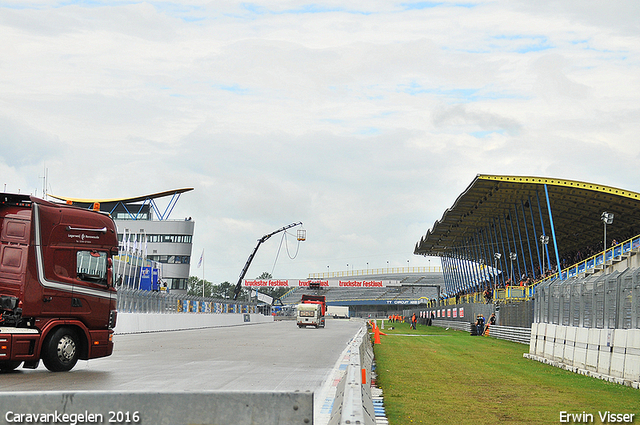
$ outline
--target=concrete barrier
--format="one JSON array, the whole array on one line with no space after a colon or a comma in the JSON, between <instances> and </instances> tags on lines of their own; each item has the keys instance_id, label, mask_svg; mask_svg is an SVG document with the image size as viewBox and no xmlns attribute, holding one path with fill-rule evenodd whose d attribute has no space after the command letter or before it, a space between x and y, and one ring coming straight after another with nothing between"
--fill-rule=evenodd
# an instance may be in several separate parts
<instances>
[{"instance_id":1,"label":"concrete barrier","mask_svg":"<svg viewBox=\"0 0 640 425\"><path fill-rule=\"evenodd\" d=\"M610 361L610 368L609 375L619 378L624 378L624 371L626 356L628 331L624 329L614 329L613 346Z\"/></svg>"},{"instance_id":2,"label":"concrete barrier","mask_svg":"<svg viewBox=\"0 0 640 425\"><path fill-rule=\"evenodd\" d=\"M555 340L553 346L553 354L552 359L558 362L562 362L564 357L564 353L566 338L566 326L557 326L556 331Z\"/></svg>"},{"instance_id":3,"label":"concrete barrier","mask_svg":"<svg viewBox=\"0 0 640 425\"><path fill-rule=\"evenodd\" d=\"M597 372L604 375L610 375L611 357L612 359L614 330L612 329L601 329L600 334L598 354L598 365Z\"/></svg>"},{"instance_id":4,"label":"concrete barrier","mask_svg":"<svg viewBox=\"0 0 640 425\"><path fill-rule=\"evenodd\" d=\"M632 381L640 381L640 329L629 329L627 335L626 350L624 368L624 379Z\"/></svg>"},{"instance_id":5,"label":"concrete barrier","mask_svg":"<svg viewBox=\"0 0 640 425\"><path fill-rule=\"evenodd\" d=\"M547 323L539 323L538 325L537 332L537 336L536 349L535 354L540 357L544 357L545 340Z\"/></svg>"},{"instance_id":6,"label":"concrete barrier","mask_svg":"<svg viewBox=\"0 0 640 425\"><path fill-rule=\"evenodd\" d=\"M547 324L545 336L544 352L543 356L548 359L553 359L553 355L557 325L553 324Z\"/></svg>"},{"instance_id":7,"label":"concrete barrier","mask_svg":"<svg viewBox=\"0 0 640 425\"><path fill-rule=\"evenodd\" d=\"M597 371L599 350L600 333L601 329L589 328L588 331L587 347L586 354L585 368L589 371L593 372Z\"/></svg>"},{"instance_id":8,"label":"concrete barrier","mask_svg":"<svg viewBox=\"0 0 640 425\"><path fill-rule=\"evenodd\" d=\"M363 328L350 343L348 355L344 357L345 372L338 384L328 424L333 425L357 424L368 425L375 425L375 413L371 391L371 369L373 361L373 350L367 330Z\"/></svg>"},{"instance_id":9,"label":"concrete barrier","mask_svg":"<svg viewBox=\"0 0 640 425\"><path fill-rule=\"evenodd\" d=\"M132 392L4 392L0 393L0 425L20 423L52 423L81 424L134 423L140 425L160 425L164 424L179 425L198 424L202 425L225 424L243 425L266 424L292 424L301 425L313 423L313 394L309 392L222 392L216 391L200 392L154 393Z\"/></svg>"},{"instance_id":10,"label":"concrete barrier","mask_svg":"<svg viewBox=\"0 0 640 425\"><path fill-rule=\"evenodd\" d=\"M544 323L540 323L532 327L530 349L529 353L525 353L524 357L545 363L577 373L640 389L640 329L599 329L546 324L544 350L539 349L544 342L539 338L544 328ZM552 332L554 348L552 352L548 349Z\"/></svg>"},{"instance_id":11,"label":"concrete barrier","mask_svg":"<svg viewBox=\"0 0 640 425\"><path fill-rule=\"evenodd\" d=\"M530 339L529 345L530 347L529 352L532 353L536 353L537 341L538 335L538 327L539 323L535 322L533 323L532 323Z\"/></svg>"},{"instance_id":12,"label":"concrete barrier","mask_svg":"<svg viewBox=\"0 0 640 425\"><path fill-rule=\"evenodd\" d=\"M236 313L219 314L211 313L118 313L116 328L114 330L116 334L122 334L166 331L231 326L235 326L269 322L273 322L273 316L265 316L261 314L243 313L245 314Z\"/></svg>"},{"instance_id":13,"label":"concrete barrier","mask_svg":"<svg viewBox=\"0 0 640 425\"><path fill-rule=\"evenodd\" d=\"M580 369L586 369L586 360L588 340L588 334L589 336L588 328L581 328L576 328L576 337L574 353L573 366Z\"/></svg>"},{"instance_id":14,"label":"concrete barrier","mask_svg":"<svg viewBox=\"0 0 640 425\"><path fill-rule=\"evenodd\" d=\"M566 327L565 338L565 345L564 349L562 362L569 365L573 366L573 361L575 354L575 350L576 332L577 328L572 326Z\"/></svg>"}]
</instances>

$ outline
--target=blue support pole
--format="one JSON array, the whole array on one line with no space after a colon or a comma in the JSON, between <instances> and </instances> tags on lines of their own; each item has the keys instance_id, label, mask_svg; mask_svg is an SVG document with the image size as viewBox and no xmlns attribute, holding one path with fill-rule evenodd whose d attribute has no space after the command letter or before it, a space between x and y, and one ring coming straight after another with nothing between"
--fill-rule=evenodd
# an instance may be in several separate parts
<instances>
[{"instance_id":1,"label":"blue support pole","mask_svg":"<svg viewBox=\"0 0 640 425\"><path fill-rule=\"evenodd\" d=\"M460 273L459 274L460 277L458 286L457 287L457 292L459 292L463 289L465 285L466 276L466 271L463 264L461 260L460 252L460 248L456 248L456 260L458 269Z\"/></svg>"},{"instance_id":2,"label":"blue support pole","mask_svg":"<svg viewBox=\"0 0 640 425\"><path fill-rule=\"evenodd\" d=\"M526 234L527 246L528 244L529 258L531 263L532 271L532 277L535 281L535 272L534 261L532 256L532 252L528 230L526 218L526 213L525 209L524 204L521 199L521 202L524 227Z\"/></svg>"},{"instance_id":3,"label":"blue support pole","mask_svg":"<svg viewBox=\"0 0 640 425\"><path fill-rule=\"evenodd\" d=\"M449 267L449 271L451 278L451 282L449 288L448 294L449 296L453 293L455 292L455 288L457 283L457 272L455 269L453 258L453 252L449 252L448 257L447 255L447 260Z\"/></svg>"},{"instance_id":4,"label":"blue support pole","mask_svg":"<svg viewBox=\"0 0 640 425\"><path fill-rule=\"evenodd\" d=\"M451 252L446 256L449 270L450 278L450 282L449 287L447 293L447 295L449 295L455 291L456 281L456 270L455 270L453 261L452 257L453 253Z\"/></svg>"},{"instance_id":5,"label":"blue support pole","mask_svg":"<svg viewBox=\"0 0 640 425\"><path fill-rule=\"evenodd\" d=\"M440 257L441 259L443 270L443 276L445 284L445 292L448 294L451 283L450 266L449 268L448 257L444 255Z\"/></svg>"},{"instance_id":6,"label":"blue support pole","mask_svg":"<svg viewBox=\"0 0 640 425\"><path fill-rule=\"evenodd\" d=\"M493 259L491 254L488 254L492 251L490 250L491 246L488 242L487 235L488 231L487 228L481 230L481 234L483 241L482 247L484 260L485 260L485 269L488 281L487 285L492 288L495 283L495 277L493 273L489 273L489 266L493 271Z\"/></svg>"},{"instance_id":7,"label":"blue support pole","mask_svg":"<svg viewBox=\"0 0 640 425\"><path fill-rule=\"evenodd\" d=\"M504 286L505 282L504 275L502 268L502 260L495 261L494 257L495 253L500 253L503 257L504 255L503 251L500 250L499 245L498 238L497 229L495 225L495 219L491 219L493 220L493 226L494 248L494 255L492 255L492 263L496 269L495 271L496 273L497 283L501 282ZM498 269L501 272L498 276Z\"/></svg>"},{"instance_id":8,"label":"blue support pole","mask_svg":"<svg viewBox=\"0 0 640 425\"><path fill-rule=\"evenodd\" d=\"M502 230L502 225L499 217L498 219L498 223L499 227L498 227L500 234L500 241L502 246L503 254L501 258L502 261L503 259L503 280L505 283L505 287L506 285L506 281L504 278L504 270L505 270L509 271L510 269L507 260L509 251L505 250L504 240L504 236Z\"/></svg>"},{"instance_id":9,"label":"blue support pole","mask_svg":"<svg viewBox=\"0 0 640 425\"><path fill-rule=\"evenodd\" d=\"M535 221L535 217L533 213L531 200L529 196L528 199L529 207L530 211L531 219L534 235L534 239L536 242L536 247L538 263L540 273L540 277L544 277L544 270L542 270L543 266L542 265L542 258L540 251L540 247L539 242L540 244L536 230Z\"/></svg>"},{"instance_id":10,"label":"blue support pole","mask_svg":"<svg viewBox=\"0 0 640 425\"><path fill-rule=\"evenodd\" d=\"M544 225L544 223L542 213L542 209L540 203L539 194L536 192L537 201L542 229L542 236L546 236ZM543 245L543 256L546 256L547 262L547 267L550 271L551 267L550 256L549 257L548 245ZM543 274L544 276L544 272L543 270ZM546 191L546 186L545 189Z\"/></svg>"},{"instance_id":11,"label":"blue support pole","mask_svg":"<svg viewBox=\"0 0 640 425\"><path fill-rule=\"evenodd\" d=\"M517 204L514 204L515 213L516 221L516 226L518 230L518 238L520 243L520 247L522 255L522 260L523 266L525 270L525 275L528 275L528 270L526 262L526 258L525 253L521 229L519 222Z\"/></svg>"},{"instance_id":12,"label":"blue support pole","mask_svg":"<svg viewBox=\"0 0 640 425\"><path fill-rule=\"evenodd\" d=\"M470 252L469 254L470 241L468 238L464 246L463 244L464 261L466 268L468 272L469 279L464 290L468 292L473 289L474 284L477 280L476 275L476 271L472 262Z\"/></svg>"},{"instance_id":13,"label":"blue support pole","mask_svg":"<svg viewBox=\"0 0 640 425\"><path fill-rule=\"evenodd\" d=\"M515 235L513 223L513 216L512 216L510 208L509 209L509 215L510 221L509 219L511 229L512 239L513 239L514 253L516 253L516 264L518 273L518 277L517 281L519 281L520 277L522 275L520 267L520 255L518 254L517 245L517 241L515 237ZM514 278L514 283L515 285L516 281Z\"/></svg>"},{"instance_id":14,"label":"blue support pole","mask_svg":"<svg viewBox=\"0 0 640 425\"><path fill-rule=\"evenodd\" d=\"M486 270L483 266L483 256L481 252L481 243L479 230L475 232L473 239L475 242L472 246L473 253L475 260L475 266L477 270L478 274L477 289L480 290L484 285L486 278L485 274Z\"/></svg>"},{"instance_id":15,"label":"blue support pole","mask_svg":"<svg viewBox=\"0 0 640 425\"><path fill-rule=\"evenodd\" d=\"M553 222L552 212L549 198L547 186L548 185L544 184L546 199L547 204L551 230L553 239L556 257L557 263L558 275L560 279L562 277L561 268L561 264L558 251L556 235L555 234L555 230Z\"/></svg>"}]
</instances>

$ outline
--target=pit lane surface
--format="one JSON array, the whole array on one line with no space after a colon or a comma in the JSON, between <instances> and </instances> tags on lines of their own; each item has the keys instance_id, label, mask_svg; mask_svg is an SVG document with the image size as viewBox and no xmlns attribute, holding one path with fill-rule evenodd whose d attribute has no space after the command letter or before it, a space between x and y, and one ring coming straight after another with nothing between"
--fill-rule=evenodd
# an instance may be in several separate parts
<instances>
[{"instance_id":1,"label":"pit lane surface","mask_svg":"<svg viewBox=\"0 0 640 425\"><path fill-rule=\"evenodd\" d=\"M71 372L51 373L42 364L35 370L18 368L15 372L0 374L0 391L83 391L90 390L113 391L189 391L212 390L247 391L318 391L348 343L364 324L358 320L328 320L325 329L305 328L299 329L294 321L285 321L241 326L114 336L114 353L110 357L79 362Z\"/></svg>"}]
</instances>

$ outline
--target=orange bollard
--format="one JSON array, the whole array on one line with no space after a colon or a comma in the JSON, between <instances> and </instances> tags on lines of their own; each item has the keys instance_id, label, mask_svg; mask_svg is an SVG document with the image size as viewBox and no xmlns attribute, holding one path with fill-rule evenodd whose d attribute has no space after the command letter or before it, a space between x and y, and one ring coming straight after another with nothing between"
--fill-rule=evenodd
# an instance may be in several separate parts
<instances>
[{"instance_id":1,"label":"orange bollard","mask_svg":"<svg viewBox=\"0 0 640 425\"><path fill-rule=\"evenodd\" d=\"M378 327L376 325L374 328L374 344L381 344L380 337L380 332Z\"/></svg>"}]
</instances>

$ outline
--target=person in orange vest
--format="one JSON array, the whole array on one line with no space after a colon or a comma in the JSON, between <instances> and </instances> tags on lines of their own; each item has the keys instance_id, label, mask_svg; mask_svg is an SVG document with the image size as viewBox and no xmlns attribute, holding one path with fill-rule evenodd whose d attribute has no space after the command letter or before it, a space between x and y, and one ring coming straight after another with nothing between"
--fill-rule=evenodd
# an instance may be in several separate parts
<instances>
[{"instance_id":1,"label":"person in orange vest","mask_svg":"<svg viewBox=\"0 0 640 425\"><path fill-rule=\"evenodd\" d=\"M415 330L417 329L417 318L415 313L414 313L411 318L411 328Z\"/></svg>"}]
</instances>

